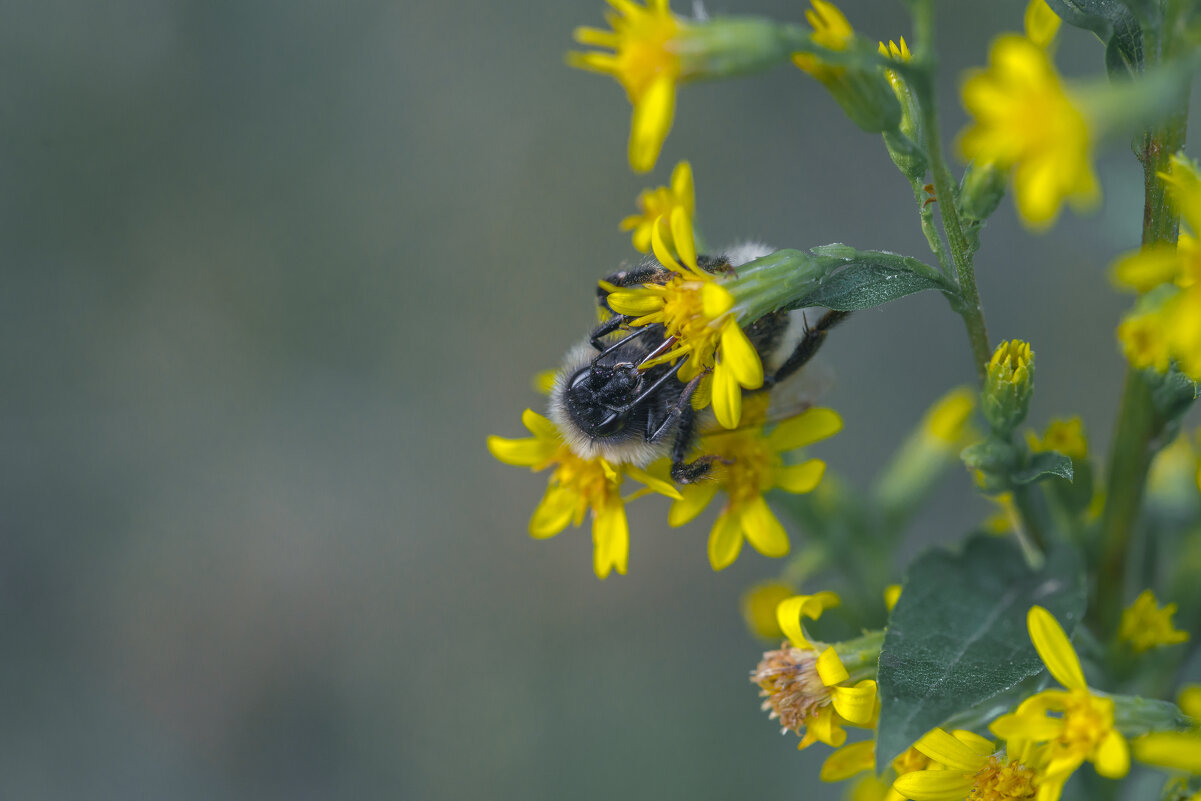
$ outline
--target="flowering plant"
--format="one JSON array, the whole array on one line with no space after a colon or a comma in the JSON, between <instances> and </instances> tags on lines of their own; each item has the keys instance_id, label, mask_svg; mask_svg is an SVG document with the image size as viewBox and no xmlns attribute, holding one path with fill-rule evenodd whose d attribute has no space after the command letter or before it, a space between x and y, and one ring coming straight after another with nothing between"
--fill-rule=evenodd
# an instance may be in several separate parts
<instances>
[{"instance_id":1,"label":"flowering plant","mask_svg":"<svg viewBox=\"0 0 1201 801\"><path fill-rule=\"evenodd\" d=\"M854 782L852 797L922 801L1119 798L1135 766L1165 773L1162 799L1201 801L1201 696L1192 633L1201 622L1201 459L1183 430L1201 375L1201 171L1184 149L1191 72L1201 64L1201 4L1184 0L1030 0L1019 32L997 35L982 68L962 77L962 102L971 120L954 145L966 167L956 180L939 134L933 0L910 0L912 35L883 43L862 36L833 2L812 0L802 23L743 17L683 18L664 0L611 0L610 30L579 28L570 65L614 76L634 106L628 154L634 172L652 171L671 128L678 92L689 81L731 78L789 63L819 82L853 123L880 140L914 195L916 220L930 246L929 260L842 244L780 250L753 245L706 253L697 224L698 192L691 164L676 164L668 184L644 191L621 225L643 258L597 283L599 326L548 384L549 417L527 410L523 420L533 439L488 438L490 452L504 463L554 470L528 530L546 538L591 515L596 576L627 573L631 547L625 504L652 493L670 497L669 525L686 526L723 495L708 535L708 557L715 571L734 563L748 542L762 557L784 559L779 579L750 588L742 605L751 632L783 643L764 652L751 675L767 712L805 748L818 743L831 750L818 779ZM973 265L987 220L1009 192L1021 220L1035 233L1055 224L1065 205L1086 214L1102 195L1093 155L1132 133L1145 184L1141 246L1114 259L1112 279L1138 297L1114 332L1129 365L1106 465L1095 466L1080 418L1054 420L1040 433L1024 427L1035 386L1035 349L1020 338L991 345ZM842 429L836 411L791 401L790 381L847 315L924 291L939 291L963 322L976 384L947 390L865 491L831 474L820 458L801 454ZM928 550L894 576L891 562L899 538L945 472L961 462L1000 511L956 547ZM1103 76L1068 81L1055 69L1054 46L1063 24L1095 33ZM623 496L626 477L639 487Z\"/></svg>"}]
</instances>

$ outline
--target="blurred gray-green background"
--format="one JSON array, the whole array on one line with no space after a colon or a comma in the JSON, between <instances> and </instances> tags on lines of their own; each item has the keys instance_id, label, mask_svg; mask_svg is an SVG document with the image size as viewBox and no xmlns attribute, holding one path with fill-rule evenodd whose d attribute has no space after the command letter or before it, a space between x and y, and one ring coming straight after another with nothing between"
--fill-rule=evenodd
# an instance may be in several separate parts
<instances>
[{"instance_id":1,"label":"blurred gray-green background","mask_svg":"<svg viewBox=\"0 0 1201 801\"><path fill-rule=\"evenodd\" d=\"M486 434L521 435L520 410L541 403L528 382L588 329L595 280L633 254L617 224L642 186L665 181L676 159L693 161L706 237L719 244L749 237L798 248L839 241L928 257L908 190L876 139L857 132L817 84L790 67L740 82L686 86L659 168L649 179L632 176L624 161L630 108L614 82L563 66L574 25L601 25L602 2L305 2L301 0L48 0L3 4L0 31L0 236L3 242L0 530L0 799L652 799L811 798L819 750L803 755L767 721L746 678L762 648L742 630L736 600L746 585L779 569L748 549L733 568L715 576L705 560L706 523L669 531L657 500L633 506L630 575L594 579L587 528L535 543L524 529L545 480L492 461L483 446ZM1106 282L1108 260L1138 240L1140 172L1121 146L1101 161L1106 203L1088 220L1066 215L1049 235L1023 232L1007 200L986 232L978 277L993 338L1028 337L1039 354L1033 421L1079 411L1100 446L1107 440L1122 368L1111 331L1126 303ZM939 297L923 295L858 315L831 337L822 356L837 378L824 400L843 414L847 430L815 451L852 480L864 483L935 396L972 376L963 328ZM963 124L954 91L962 68L983 63L991 34L1020 27L1023 3L942 3L943 99L948 137ZM953 540L989 510L957 473L915 529L913 543ZM867 36L888 39L908 32L901 4L847 0L845 12ZM1100 70L1102 49L1084 33L1065 31L1058 56L1068 73ZM707 10L801 19L801 0L712 3Z\"/></svg>"}]
</instances>

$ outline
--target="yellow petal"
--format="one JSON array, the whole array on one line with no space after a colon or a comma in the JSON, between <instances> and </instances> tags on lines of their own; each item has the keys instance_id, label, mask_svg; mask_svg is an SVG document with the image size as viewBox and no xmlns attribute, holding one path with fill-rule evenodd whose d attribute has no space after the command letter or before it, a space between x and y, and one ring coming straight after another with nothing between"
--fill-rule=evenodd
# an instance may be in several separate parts
<instances>
[{"instance_id":1,"label":"yellow petal","mask_svg":"<svg viewBox=\"0 0 1201 801\"><path fill-rule=\"evenodd\" d=\"M819 776L820 780L826 782L840 782L866 770L874 769L874 741L866 740L850 744L832 753L826 760L821 769Z\"/></svg>"},{"instance_id":2,"label":"yellow petal","mask_svg":"<svg viewBox=\"0 0 1201 801\"><path fill-rule=\"evenodd\" d=\"M853 687L833 687L832 692L832 704L836 712L849 723L861 726L869 725L875 714L877 689L876 682L872 680L865 680L858 683Z\"/></svg>"},{"instance_id":3,"label":"yellow petal","mask_svg":"<svg viewBox=\"0 0 1201 801\"><path fill-rule=\"evenodd\" d=\"M723 329L720 342L720 355L721 363L731 370L740 384L748 389L756 389L763 385L763 370L761 360L745 333L732 319Z\"/></svg>"},{"instance_id":4,"label":"yellow petal","mask_svg":"<svg viewBox=\"0 0 1201 801\"><path fill-rule=\"evenodd\" d=\"M913 801L960 801L965 798L973 783L972 778L953 771L941 770L922 770L908 773L898 777L892 786L904 797Z\"/></svg>"},{"instance_id":5,"label":"yellow petal","mask_svg":"<svg viewBox=\"0 0 1201 801\"><path fill-rule=\"evenodd\" d=\"M816 716L807 722L807 734L812 734L814 739L835 747L841 746L846 740L846 733L841 727L834 714L832 707L828 706L822 708ZM802 748L808 744L803 742L798 748Z\"/></svg>"},{"instance_id":6,"label":"yellow petal","mask_svg":"<svg viewBox=\"0 0 1201 801\"><path fill-rule=\"evenodd\" d=\"M1134 756L1141 762L1161 767L1201 774L1201 734L1193 732L1174 732L1153 732L1139 737L1132 741Z\"/></svg>"},{"instance_id":7,"label":"yellow petal","mask_svg":"<svg viewBox=\"0 0 1201 801\"><path fill-rule=\"evenodd\" d=\"M809 649L813 647L805 635L802 625L802 616L817 620L825 609L837 607L841 602L839 597L835 592L825 591L810 595L798 595L781 602L777 608L777 621L781 629L796 648Z\"/></svg>"},{"instance_id":8,"label":"yellow petal","mask_svg":"<svg viewBox=\"0 0 1201 801\"><path fill-rule=\"evenodd\" d=\"M1054 617L1045 608L1035 605L1029 610L1027 618L1029 632L1032 642L1050 673L1065 687L1074 690L1087 688L1079 661L1064 631Z\"/></svg>"},{"instance_id":9,"label":"yellow petal","mask_svg":"<svg viewBox=\"0 0 1201 801\"><path fill-rule=\"evenodd\" d=\"M670 219L670 228L677 253L684 265L698 272L702 272L697 264L697 256L691 220L683 207L677 206L671 210Z\"/></svg>"},{"instance_id":10,"label":"yellow petal","mask_svg":"<svg viewBox=\"0 0 1201 801\"><path fill-rule=\"evenodd\" d=\"M632 465L625 465L624 473L635 480L642 483L655 492L678 501L683 499L680 491L670 482L656 477L642 469Z\"/></svg>"},{"instance_id":11,"label":"yellow petal","mask_svg":"<svg viewBox=\"0 0 1201 801\"><path fill-rule=\"evenodd\" d=\"M823 476L826 465L821 459L811 459L799 464L780 468L775 472L775 484L786 491L795 494L807 493L816 488Z\"/></svg>"},{"instance_id":12,"label":"yellow petal","mask_svg":"<svg viewBox=\"0 0 1201 801\"><path fill-rule=\"evenodd\" d=\"M527 408L522 415L522 421L524 426L533 434L537 437L556 440L560 438L557 426L550 420L544 416Z\"/></svg>"},{"instance_id":13,"label":"yellow petal","mask_svg":"<svg viewBox=\"0 0 1201 801\"><path fill-rule=\"evenodd\" d=\"M557 444L543 439L534 438L510 439L490 435L487 439L487 446L491 454L498 460L506 464L518 466L532 466L547 461L557 449Z\"/></svg>"},{"instance_id":14,"label":"yellow petal","mask_svg":"<svg viewBox=\"0 0 1201 801\"><path fill-rule=\"evenodd\" d=\"M761 495L757 495L745 504L741 510L741 529L747 540L763 555L769 557L782 557L789 553L790 545L786 532Z\"/></svg>"},{"instance_id":15,"label":"yellow petal","mask_svg":"<svg viewBox=\"0 0 1201 801\"><path fill-rule=\"evenodd\" d=\"M674 114L675 94L674 77L668 73L656 78L639 98L635 98L628 153L630 166L635 173L645 173L652 169L659 155L663 143L672 125Z\"/></svg>"},{"instance_id":16,"label":"yellow petal","mask_svg":"<svg viewBox=\"0 0 1201 801\"><path fill-rule=\"evenodd\" d=\"M946 766L953 771L973 774L987 763L987 757L980 754L973 747L940 728L936 728L922 737L914 746L917 750L934 761Z\"/></svg>"},{"instance_id":17,"label":"yellow petal","mask_svg":"<svg viewBox=\"0 0 1201 801\"><path fill-rule=\"evenodd\" d=\"M1186 686L1181 690L1177 699L1177 704L1186 715L1201 723L1201 685L1195 684L1191 684Z\"/></svg>"},{"instance_id":18,"label":"yellow petal","mask_svg":"<svg viewBox=\"0 0 1201 801\"><path fill-rule=\"evenodd\" d=\"M720 424L725 428L732 429L737 428L741 415L741 389L735 377L731 371L720 362L714 367L712 386L712 404L715 416Z\"/></svg>"},{"instance_id":19,"label":"yellow petal","mask_svg":"<svg viewBox=\"0 0 1201 801\"><path fill-rule=\"evenodd\" d=\"M829 408L815 407L782 422L768 435L768 442L773 451L782 452L797 449L830 437L842 430L842 420L836 412Z\"/></svg>"},{"instance_id":20,"label":"yellow petal","mask_svg":"<svg viewBox=\"0 0 1201 801\"><path fill-rule=\"evenodd\" d=\"M658 216L652 227L651 237L652 251L659 262L665 267L682 275L688 275L688 271L682 267L676 257L666 243L665 236L666 225L663 216Z\"/></svg>"},{"instance_id":21,"label":"yellow petal","mask_svg":"<svg viewBox=\"0 0 1201 801\"><path fill-rule=\"evenodd\" d=\"M530 521L529 530L531 536L539 539L551 537L562 531L571 520L578 504L578 495L571 490L552 485L548 487L543 499L536 509Z\"/></svg>"},{"instance_id":22,"label":"yellow petal","mask_svg":"<svg viewBox=\"0 0 1201 801\"><path fill-rule=\"evenodd\" d=\"M1053 739L1062 731L1062 718L1050 718L1040 715L1005 714L998 718L989 726L989 730L999 738L1009 741L1021 739L1041 742Z\"/></svg>"},{"instance_id":23,"label":"yellow petal","mask_svg":"<svg viewBox=\"0 0 1201 801\"><path fill-rule=\"evenodd\" d=\"M708 545L708 553L711 564L714 570L721 570L733 563L741 550L743 538L740 532L740 522L737 515L725 510L716 520L711 530Z\"/></svg>"},{"instance_id":24,"label":"yellow petal","mask_svg":"<svg viewBox=\"0 0 1201 801\"><path fill-rule=\"evenodd\" d=\"M1044 776L1040 781L1036 801L1059 801L1068 776L1058 777Z\"/></svg>"},{"instance_id":25,"label":"yellow petal","mask_svg":"<svg viewBox=\"0 0 1201 801\"><path fill-rule=\"evenodd\" d=\"M661 294L633 289L635 290L621 290L609 293L606 299L613 311L619 314L638 316L647 315L663 309L665 304L665 297Z\"/></svg>"},{"instance_id":26,"label":"yellow petal","mask_svg":"<svg viewBox=\"0 0 1201 801\"><path fill-rule=\"evenodd\" d=\"M674 169L671 178L671 191L676 201L681 204L691 220L695 213L695 196L693 172L689 161L680 161Z\"/></svg>"},{"instance_id":27,"label":"yellow petal","mask_svg":"<svg viewBox=\"0 0 1201 801\"><path fill-rule=\"evenodd\" d=\"M594 548L594 570L598 578L604 579L614 567L619 574L625 574L627 570L629 549L629 528L623 504L615 503L602 508L595 516L592 529Z\"/></svg>"},{"instance_id":28,"label":"yellow petal","mask_svg":"<svg viewBox=\"0 0 1201 801\"><path fill-rule=\"evenodd\" d=\"M1107 735L1098 748L1093 760L1097 773L1105 777L1114 779L1123 777L1129 772L1130 762L1130 756L1129 747L1124 737L1116 729L1110 729Z\"/></svg>"},{"instance_id":29,"label":"yellow petal","mask_svg":"<svg viewBox=\"0 0 1201 801\"><path fill-rule=\"evenodd\" d=\"M1049 6L1045 0L1030 0L1024 13L1024 29L1027 37L1041 47L1047 47L1053 41L1062 21Z\"/></svg>"},{"instance_id":30,"label":"yellow petal","mask_svg":"<svg viewBox=\"0 0 1201 801\"><path fill-rule=\"evenodd\" d=\"M1175 247L1162 246L1153 246L1125 255L1114 264L1113 271L1114 281L1140 292L1146 292L1162 283L1174 280L1181 271L1181 261Z\"/></svg>"},{"instance_id":31,"label":"yellow petal","mask_svg":"<svg viewBox=\"0 0 1201 801\"><path fill-rule=\"evenodd\" d=\"M670 526L677 527L692 521L711 502L719 487L718 483L710 481L697 484L687 485L680 489L681 498L670 506L668 521Z\"/></svg>"},{"instance_id":32,"label":"yellow petal","mask_svg":"<svg viewBox=\"0 0 1201 801\"><path fill-rule=\"evenodd\" d=\"M832 646L822 651L817 660L815 666L817 672L824 685L828 687L836 685L848 679L850 674Z\"/></svg>"},{"instance_id":33,"label":"yellow petal","mask_svg":"<svg viewBox=\"0 0 1201 801\"><path fill-rule=\"evenodd\" d=\"M891 612L899 599L902 591L902 585L894 584L886 587L883 593L884 601L887 611Z\"/></svg>"},{"instance_id":34,"label":"yellow petal","mask_svg":"<svg viewBox=\"0 0 1201 801\"><path fill-rule=\"evenodd\" d=\"M734 305L734 297L727 289L715 281L708 281L701 287L702 311L707 318L715 319L726 313Z\"/></svg>"}]
</instances>

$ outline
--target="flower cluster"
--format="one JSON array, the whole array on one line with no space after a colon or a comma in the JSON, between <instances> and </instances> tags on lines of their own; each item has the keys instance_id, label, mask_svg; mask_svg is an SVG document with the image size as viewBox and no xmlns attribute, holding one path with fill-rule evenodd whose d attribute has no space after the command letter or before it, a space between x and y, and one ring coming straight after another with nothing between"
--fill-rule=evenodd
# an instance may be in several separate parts
<instances>
[{"instance_id":1,"label":"flower cluster","mask_svg":"<svg viewBox=\"0 0 1201 801\"><path fill-rule=\"evenodd\" d=\"M1171 172L1159 174L1166 185L1168 194L1190 232L1181 234L1177 245L1153 245L1120 259L1114 267L1114 279L1120 284L1143 294L1140 304L1120 325L1117 333L1130 365L1164 373L1174 364L1193 380L1201 380L1201 250L1195 235L1201 230L1201 174L1195 162L1176 154L1171 161Z\"/></svg>"}]
</instances>

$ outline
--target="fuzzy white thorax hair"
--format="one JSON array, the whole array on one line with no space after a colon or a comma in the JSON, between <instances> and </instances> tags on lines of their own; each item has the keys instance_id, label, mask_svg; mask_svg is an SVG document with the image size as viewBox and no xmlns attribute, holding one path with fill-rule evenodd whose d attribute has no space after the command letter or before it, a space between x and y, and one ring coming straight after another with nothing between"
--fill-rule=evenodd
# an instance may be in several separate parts
<instances>
[{"instance_id":1,"label":"fuzzy white thorax hair","mask_svg":"<svg viewBox=\"0 0 1201 801\"><path fill-rule=\"evenodd\" d=\"M734 268L745 264L774 252L776 249L760 242L747 241L730 246L724 252L724 256Z\"/></svg>"}]
</instances>

